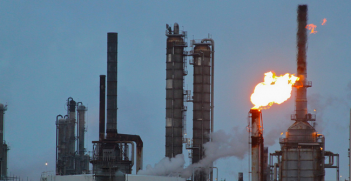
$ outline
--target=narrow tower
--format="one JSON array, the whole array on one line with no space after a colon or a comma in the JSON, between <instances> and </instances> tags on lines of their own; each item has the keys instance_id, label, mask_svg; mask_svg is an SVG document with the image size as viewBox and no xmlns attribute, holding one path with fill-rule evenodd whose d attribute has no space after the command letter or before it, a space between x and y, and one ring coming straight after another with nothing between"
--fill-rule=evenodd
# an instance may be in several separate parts
<instances>
[{"instance_id":1,"label":"narrow tower","mask_svg":"<svg viewBox=\"0 0 351 181\"><path fill-rule=\"evenodd\" d=\"M124 180L125 174L131 174L135 156L136 153L136 173L142 168L142 155L143 143L139 135L117 134L117 50L118 34L113 32L107 34L107 88L105 83L106 79L106 75L100 75L100 84L99 88L100 90L99 113L99 141L93 141L93 156L90 162L93 164L93 173L96 179L101 181L106 180ZM106 127L106 132L105 129L105 95L107 91ZM133 151L136 144L136 152Z\"/></svg>"},{"instance_id":2,"label":"narrow tower","mask_svg":"<svg viewBox=\"0 0 351 181\"><path fill-rule=\"evenodd\" d=\"M296 88L296 113L290 117L296 122L289 127L286 138L280 142L282 151L282 158L280 170L280 180L285 181L295 180L306 181L320 181L324 180L324 159L323 155L324 151L324 136L317 133L315 129L308 121L315 121L315 115L309 114L307 108L307 88L311 86L311 82L307 82L306 54L307 34L306 30L307 20L307 5L299 5L297 13L298 30L297 31L297 76L301 79L295 84Z\"/></svg>"},{"instance_id":3,"label":"narrow tower","mask_svg":"<svg viewBox=\"0 0 351 181\"><path fill-rule=\"evenodd\" d=\"M107 42L107 113L106 111L107 117L107 127L106 125L107 138L112 138L116 137L117 133L117 60L118 38L118 34L116 33L108 33Z\"/></svg>"},{"instance_id":4,"label":"narrow tower","mask_svg":"<svg viewBox=\"0 0 351 181\"><path fill-rule=\"evenodd\" d=\"M0 153L0 180L7 180L7 153L9 149L4 139L4 116L6 109L7 111L7 106L4 106L4 105L0 103L0 142L1 140L0 146L1 144Z\"/></svg>"},{"instance_id":5,"label":"narrow tower","mask_svg":"<svg viewBox=\"0 0 351 181\"><path fill-rule=\"evenodd\" d=\"M184 52L184 48L187 46L185 40L184 42L185 35L184 33L180 34L179 29L179 25L175 22L173 32L171 29L167 24L166 37L167 35L166 61L166 153L166 157L172 158L179 154L182 154L183 146L183 121L185 114L186 109L184 105L184 77L186 74L184 60L185 59Z\"/></svg>"},{"instance_id":6,"label":"narrow tower","mask_svg":"<svg viewBox=\"0 0 351 181\"><path fill-rule=\"evenodd\" d=\"M214 86L213 81L214 67L214 41L211 39L204 39L199 42L193 41L194 48L192 53L193 59L192 63L194 67L193 90L193 134L192 163L196 163L205 157L203 146L206 143L210 141L210 133L213 132L213 92ZM203 181L208 179L208 173L204 171L199 172L201 173L196 173L195 180L198 181Z\"/></svg>"}]
</instances>

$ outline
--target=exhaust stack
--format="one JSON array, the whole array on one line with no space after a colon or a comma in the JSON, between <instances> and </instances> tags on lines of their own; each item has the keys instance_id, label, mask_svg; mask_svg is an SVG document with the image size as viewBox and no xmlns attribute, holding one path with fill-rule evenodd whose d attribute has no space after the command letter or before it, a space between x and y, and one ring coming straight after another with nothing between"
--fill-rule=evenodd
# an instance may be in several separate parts
<instances>
[{"instance_id":1,"label":"exhaust stack","mask_svg":"<svg viewBox=\"0 0 351 181\"><path fill-rule=\"evenodd\" d=\"M105 138L105 100L106 86L105 82L106 80L106 76L104 75L100 75L100 94L99 111L99 141L103 141Z\"/></svg>"},{"instance_id":2,"label":"exhaust stack","mask_svg":"<svg viewBox=\"0 0 351 181\"><path fill-rule=\"evenodd\" d=\"M261 123L262 112L258 109L250 109L251 119L251 157L252 161L251 165L252 179L254 181L263 181L263 132L262 121Z\"/></svg>"},{"instance_id":3,"label":"exhaust stack","mask_svg":"<svg viewBox=\"0 0 351 181\"><path fill-rule=\"evenodd\" d=\"M107 128L106 126L107 139L109 138L113 138L117 136L117 58L118 34L116 33L108 33L107 42Z\"/></svg>"},{"instance_id":4,"label":"exhaust stack","mask_svg":"<svg viewBox=\"0 0 351 181\"><path fill-rule=\"evenodd\" d=\"M307 72L306 53L307 35L306 28L305 28L307 24L307 5L300 5L298 8L298 17L297 22L298 20L297 42L297 76L301 79L297 82L296 86L298 86L297 90L296 101L296 121L304 121L308 112L307 109L307 98L306 96L308 87L311 87L311 82L307 82Z\"/></svg>"}]
</instances>

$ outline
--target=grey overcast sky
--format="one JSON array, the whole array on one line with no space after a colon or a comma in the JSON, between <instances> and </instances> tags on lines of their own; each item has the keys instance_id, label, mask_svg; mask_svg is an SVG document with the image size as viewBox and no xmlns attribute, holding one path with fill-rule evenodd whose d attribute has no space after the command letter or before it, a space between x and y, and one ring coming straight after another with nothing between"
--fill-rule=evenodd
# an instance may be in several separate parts
<instances>
[{"instance_id":1,"label":"grey overcast sky","mask_svg":"<svg viewBox=\"0 0 351 181\"><path fill-rule=\"evenodd\" d=\"M326 136L326 149L340 154L340 173L344 179L348 176L348 146L349 110L351 102L350 51L351 33L351 1L345 1L166 1L78 1L10 1L0 0L0 102L9 105L5 117L5 139L10 146L8 167L11 174L38 180L42 171L55 169L55 115L66 113L65 107L66 99L70 96L88 106L86 147L90 152L92 148L91 141L98 139L98 130L99 74L106 74L106 43L107 32L119 32L118 63L118 132L123 133L140 135L144 142L144 167L148 164L154 165L165 156L165 73L166 47L165 24L178 22L181 28L188 32L188 40L207 38L209 34L215 41L215 131L222 130L228 133L246 129L248 112L252 105L249 98L256 84L262 81L264 72L274 71L278 74L296 73L296 12L298 4L308 4L308 22L317 25L316 34L308 35L308 80L313 81L313 87L308 89L310 111L317 109L318 121L317 131ZM292 122L289 118L294 111L294 93L292 98L282 104L263 111L265 133L272 137L269 153L279 149L278 139ZM220 178L237 179L237 172L243 172L247 181L248 161L246 156L243 160L233 157L218 160L215 164L219 169ZM187 129L190 136L192 128L192 106L189 102ZM192 70L189 64L189 74L186 78L187 89L192 89ZM326 180L335 180L335 169L327 169ZM321 27L322 18L327 18L327 23ZM49 166L44 165L47 160Z\"/></svg>"}]
</instances>

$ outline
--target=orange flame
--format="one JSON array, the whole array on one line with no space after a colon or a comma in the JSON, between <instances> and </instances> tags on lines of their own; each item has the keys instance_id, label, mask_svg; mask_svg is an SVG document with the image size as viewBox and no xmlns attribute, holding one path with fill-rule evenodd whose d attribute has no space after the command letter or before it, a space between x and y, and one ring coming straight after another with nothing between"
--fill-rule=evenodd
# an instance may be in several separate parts
<instances>
[{"instance_id":1,"label":"orange flame","mask_svg":"<svg viewBox=\"0 0 351 181\"><path fill-rule=\"evenodd\" d=\"M283 135L284 133L282 131L280 135Z\"/></svg>"},{"instance_id":2,"label":"orange flame","mask_svg":"<svg viewBox=\"0 0 351 181\"><path fill-rule=\"evenodd\" d=\"M310 33L310 34L314 33L313 34L317 33L317 31L315 31L315 29L317 26L313 24L308 24L308 26L307 24L305 28L312 31Z\"/></svg>"},{"instance_id":3,"label":"orange flame","mask_svg":"<svg viewBox=\"0 0 351 181\"><path fill-rule=\"evenodd\" d=\"M321 25L325 25L325 24L327 21L325 17L322 21L323 21Z\"/></svg>"},{"instance_id":4,"label":"orange flame","mask_svg":"<svg viewBox=\"0 0 351 181\"><path fill-rule=\"evenodd\" d=\"M277 76L272 72L267 72L266 74L265 72L264 82L262 82L256 85L254 92L251 96L251 101L254 105L253 109L262 109L269 108L273 103L280 104L287 100L287 99L291 97L291 95L292 87L299 78L295 76L288 73L284 74L286 75Z\"/></svg>"}]
</instances>

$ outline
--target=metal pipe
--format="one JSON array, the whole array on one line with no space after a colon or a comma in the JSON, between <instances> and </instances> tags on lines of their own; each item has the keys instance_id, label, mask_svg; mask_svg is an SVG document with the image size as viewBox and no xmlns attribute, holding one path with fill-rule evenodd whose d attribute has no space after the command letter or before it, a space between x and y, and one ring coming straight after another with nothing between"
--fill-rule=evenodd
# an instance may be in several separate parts
<instances>
[{"instance_id":1,"label":"metal pipe","mask_svg":"<svg viewBox=\"0 0 351 181\"><path fill-rule=\"evenodd\" d=\"M350 117L349 132L349 180L351 180L351 108L350 110Z\"/></svg>"},{"instance_id":2,"label":"metal pipe","mask_svg":"<svg viewBox=\"0 0 351 181\"><path fill-rule=\"evenodd\" d=\"M204 61L204 52L200 51L200 52L202 55L201 63L202 71L201 70L202 75L202 79L201 96L201 105L202 103L201 110L201 127L202 131L200 132L202 132L201 137L202 141L201 139L201 158L199 154L199 159L200 161L203 157L203 148L204 140L203 142L204 136L203 125L204 115L203 108L204 102L203 104L204 98L204 73L203 75L204 71L203 67Z\"/></svg>"},{"instance_id":3,"label":"metal pipe","mask_svg":"<svg viewBox=\"0 0 351 181\"><path fill-rule=\"evenodd\" d=\"M274 166L274 172L273 177L273 181L277 181L277 171L278 163L275 163Z\"/></svg>"},{"instance_id":4,"label":"metal pipe","mask_svg":"<svg viewBox=\"0 0 351 181\"><path fill-rule=\"evenodd\" d=\"M209 38L207 39L202 39L201 41L202 43L206 41L210 41L211 43L212 58L211 67L211 75L212 73L211 78L211 133L213 133L214 129L214 49L215 45L214 44L214 40Z\"/></svg>"},{"instance_id":5,"label":"metal pipe","mask_svg":"<svg viewBox=\"0 0 351 181\"><path fill-rule=\"evenodd\" d=\"M59 121L58 117L64 118L63 117L62 115L57 115L56 120L56 176L58 173L59 175L57 166L58 162L58 141L59 137L58 133L59 125Z\"/></svg>"}]
</instances>

